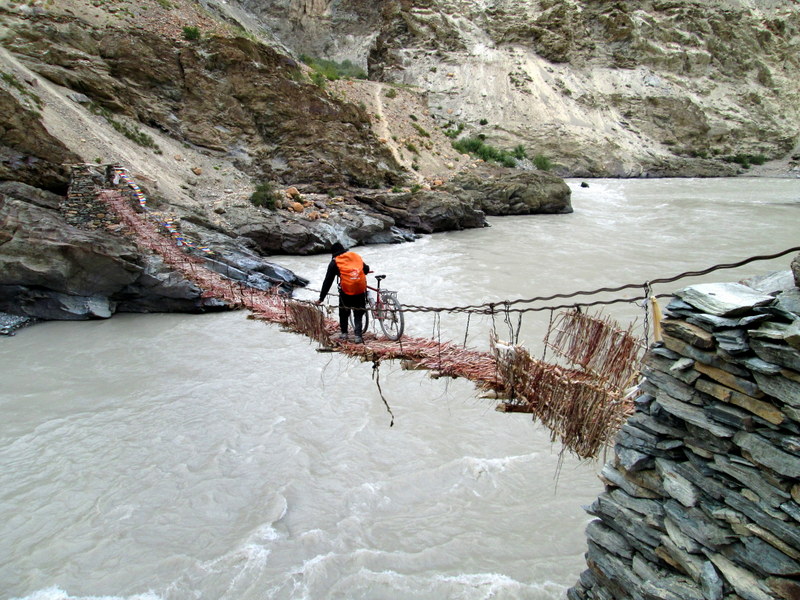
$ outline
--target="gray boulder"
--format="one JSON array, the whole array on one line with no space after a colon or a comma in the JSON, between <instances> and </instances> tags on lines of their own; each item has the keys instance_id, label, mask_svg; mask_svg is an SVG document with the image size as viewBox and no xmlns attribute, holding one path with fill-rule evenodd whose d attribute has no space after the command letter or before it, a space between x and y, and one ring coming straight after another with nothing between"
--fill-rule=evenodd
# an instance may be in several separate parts
<instances>
[{"instance_id":1,"label":"gray boulder","mask_svg":"<svg viewBox=\"0 0 800 600\"><path fill-rule=\"evenodd\" d=\"M477 168L458 174L446 185L446 189L460 200L471 203L474 207L490 215L563 214L572 212L570 189L563 179L545 172L510 169L484 164Z\"/></svg>"}]
</instances>

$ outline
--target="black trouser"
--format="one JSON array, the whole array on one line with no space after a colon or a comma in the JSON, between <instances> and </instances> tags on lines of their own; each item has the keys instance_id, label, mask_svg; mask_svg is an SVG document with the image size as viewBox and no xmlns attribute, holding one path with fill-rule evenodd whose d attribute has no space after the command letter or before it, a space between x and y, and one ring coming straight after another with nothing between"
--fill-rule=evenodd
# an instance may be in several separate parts
<instances>
[{"instance_id":1,"label":"black trouser","mask_svg":"<svg viewBox=\"0 0 800 600\"><path fill-rule=\"evenodd\" d=\"M348 330L348 323L351 309L353 309L355 336L362 336L362 327L366 304L366 293L351 295L340 293L339 298L339 310L340 330L343 334L347 334Z\"/></svg>"}]
</instances>

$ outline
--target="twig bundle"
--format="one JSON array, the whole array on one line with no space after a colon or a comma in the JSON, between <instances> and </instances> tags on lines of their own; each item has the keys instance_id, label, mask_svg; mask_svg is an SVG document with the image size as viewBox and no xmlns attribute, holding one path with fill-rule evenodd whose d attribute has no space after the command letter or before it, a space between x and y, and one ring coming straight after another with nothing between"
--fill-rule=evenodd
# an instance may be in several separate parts
<instances>
[{"instance_id":1,"label":"twig bundle","mask_svg":"<svg viewBox=\"0 0 800 600\"><path fill-rule=\"evenodd\" d=\"M607 446L631 410L631 405L622 399L622 392L598 383L591 374L558 366L533 359L524 347L510 345L493 338L493 346L500 374L511 404L523 408L551 430L551 441L559 440L567 448L583 459L596 457L601 449Z\"/></svg>"},{"instance_id":2,"label":"twig bundle","mask_svg":"<svg viewBox=\"0 0 800 600\"><path fill-rule=\"evenodd\" d=\"M294 301L287 301L286 305L290 318L287 326L294 331L305 335L322 344L330 344L330 335L326 327L324 315L318 307L306 303L302 303Z\"/></svg>"},{"instance_id":3,"label":"twig bundle","mask_svg":"<svg viewBox=\"0 0 800 600\"><path fill-rule=\"evenodd\" d=\"M555 340L548 345L559 354L599 380L607 381L610 388L618 388L629 385L638 370L640 353L644 345L632 335L632 325L626 330L622 330L611 318L602 318L573 310L560 313L551 326L556 332Z\"/></svg>"}]
</instances>

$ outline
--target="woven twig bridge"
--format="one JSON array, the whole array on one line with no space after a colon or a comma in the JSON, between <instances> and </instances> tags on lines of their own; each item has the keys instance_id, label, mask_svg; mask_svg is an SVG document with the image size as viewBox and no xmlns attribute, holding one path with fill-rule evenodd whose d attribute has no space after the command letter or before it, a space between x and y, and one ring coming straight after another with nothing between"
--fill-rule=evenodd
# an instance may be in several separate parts
<instances>
[{"instance_id":1,"label":"woven twig bridge","mask_svg":"<svg viewBox=\"0 0 800 600\"><path fill-rule=\"evenodd\" d=\"M231 307L250 310L253 318L279 324L289 330L309 336L320 344L320 349L335 351L379 365L382 360L399 359L405 368L428 369L435 376L461 377L472 381L480 391L489 391L505 401L497 408L504 411L530 413L551 430L551 438L581 458L594 458L604 449L632 410L632 404L622 391L635 382L641 345L628 331L623 331L609 321L590 316L574 310L563 314L551 325L555 334L549 346L574 366L569 368L534 359L525 349L493 338L491 353L470 349L452 342L407 336L396 342L366 332L363 344L331 341L339 323L326 317L322 310L311 302L295 299L274 289L266 291L246 286L205 267L205 260L189 251L200 248L182 238L180 246L175 244L176 231L171 227L166 231L148 217L143 197L122 169L117 168L117 177L132 188L137 209L129 191L113 186L100 192L99 197L116 213L128 234L142 251L156 252L173 269L200 287L204 297L220 299Z\"/></svg>"}]
</instances>

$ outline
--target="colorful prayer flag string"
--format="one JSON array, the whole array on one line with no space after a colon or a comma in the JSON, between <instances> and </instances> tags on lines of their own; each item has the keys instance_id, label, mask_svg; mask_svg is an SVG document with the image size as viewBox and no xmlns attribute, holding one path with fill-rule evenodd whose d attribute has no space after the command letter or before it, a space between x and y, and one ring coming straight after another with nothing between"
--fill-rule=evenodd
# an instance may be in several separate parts
<instances>
[{"instance_id":1,"label":"colorful prayer flag string","mask_svg":"<svg viewBox=\"0 0 800 600\"><path fill-rule=\"evenodd\" d=\"M153 212L147 204L147 198L136 183L130 178L125 170L121 167L114 167L114 183L123 182L132 190L134 196L143 210L147 213L150 218L155 218ZM199 246L181 234L171 221L161 219L159 222L170 234L174 239L178 246L186 246L190 248L197 249L208 254L214 254L210 248L203 246Z\"/></svg>"}]
</instances>

